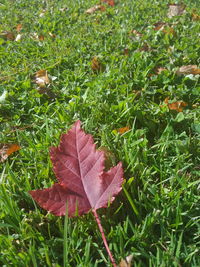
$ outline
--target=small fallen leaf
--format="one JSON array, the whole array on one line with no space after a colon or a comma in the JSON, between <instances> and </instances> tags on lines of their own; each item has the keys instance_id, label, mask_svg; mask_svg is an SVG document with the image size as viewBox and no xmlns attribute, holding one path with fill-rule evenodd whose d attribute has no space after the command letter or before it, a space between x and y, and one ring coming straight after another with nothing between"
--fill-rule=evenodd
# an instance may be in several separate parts
<instances>
[{"instance_id":1,"label":"small fallen leaf","mask_svg":"<svg viewBox=\"0 0 200 267\"><path fill-rule=\"evenodd\" d=\"M168 7L169 7L167 15L170 19L171 18L178 15L182 15L185 11L185 6L181 4L169 4Z\"/></svg>"},{"instance_id":2,"label":"small fallen leaf","mask_svg":"<svg viewBox=\"0 0 200 267\"><path fill-rule=\"evenodd\" d=\"M171 27L166 27L161 31L164 33L170 35L168 34L175 35L176 34L174 29Z\"/></svg>"},{"instance_id":3,"label":"small fallen leaf","mask_svg":"<svg viewBox=\"0 0 200 267\"><path fill-rule=\"evenodd\" d=\"M31 33L31 37L36 40L41 41L45 40L44 39L44 35L40 34L39 36L35 31L32 35Z\"/></svg>"},{"instance_id":4,"label":"small fallen leaf","mask_svg":"<svg viewBox=\"0 0 200 267\"><path fill-rule=\"evenodd\" d=\"M35 77L35 83L41 88L45 88L49 83L50 85L50 82L47 71L45 70L38 70L40 71L36 72Z\"/></svg>"},{"instance_id":5,"label":"small fallen leaf","mask_svg":"<svg viewBox=\"0 0 200 267\"><path fill-rule=\"evenodd\" d=\"M106 8L104 6L100 5L96 5L90 8L85 11L86 14L92 14L99 10L101 11L105 11Z\"/></svg>"},{"instance_id":6,"label":"small fallen leaf","mask_svg":"<svg viewBox=\"0 0 200 267\"><path fill-rule=\"evenodd\" d=\"M115 6L115 4L114 0L101 0L101 2L106 3L111 6Z\"/></svg>"},{"instance_id":7,"label":"small fallen leaf","mask_svg":"<svg viewBox=\"0 0 200 267\"><path fill-rule=\"evenodd\" d=\"M119 267L131 267L131 262L133 258L133 255L130 255L125 258L127 259L122 259L119 264Z\"/></svg>"},{"instance_id":8,"label":"small fallen leaf","mask_svg":"<svg viewBox=\"0 0 200 267\"><path fill-rule=\"evenodd\" d=\"M152 25L154 25L154 26L153 30L157 31L161 29L162 31L167 24L163 22L158 21L160 22L158 22Z\"/></svg>"},{"instance_id":9,"label":"small fallen leaf","mask_svg":"<svg viewBox=\"0 0 200 267\"><path fill-rule=\"evenodd\" d=\"M200 74L200 69L196 66L198 65L188 65L184 66L181 66L176 72L176 73L178 76L183 75L191 74L195 75Z\"/></svg>"},{"instance_id":10,"label":"small fallen leaf","mask_svg":"<svg viewBox=\"0 0 200 267\"><path fill-rule=\"evenodd\" d=\"M156 74L161 74L163 71L168 70L166 68L162 67L156 67L154 71L155 71Z\"/></svg>"},{"instance_id":11,"label":"small fallen leaf","mask_svg":"<svg viewBox=\"0 0 200 267\"><path fill-rule=\"evenodd\" d=\"M8 31L4 31L0 33L0 37L6 39L4 40L14 41L15 39L15 34L12 32Z\"/></svg>"},{"instance_id":12,"label":"small fallen leaf","mask_svg":"<svg viewBox=\"0 0 200 267\"><path fill-rule=\"evenodd\" d=\"M97 56L94 56L91 62L91 67L94 72L99 72L104 70L104 66L102 64L100 60Z\"/></svg>"},{"instance_id":13,"label":"small fallen leaf","mask_svg":"<svg viewBox=\"0 0 200 267\"><path fill-rule=\"evenodd\" d=\"M116 130L119 134L123 134L131 129L129 128L131 127L127 126L125 127L119 128Z\"/></svg>"},{"instance_id":14,"label":"small fallen leaf","mask_svg":"<svg viewBox=\"0 0 200 267\"><path fill-rule=\"evenodd\" d=\"M136 30L132 30L128 32L130 33L128 34L133 34L141 37L142 36L144 35Z\"/></svg>"},{"instance_id":15,"label":"small fallen leaf","mask_svg":"<svg viewBox=\"0 0 200 267\"><path fill-rule=\"evenodd\" d=\"M38 37L39 40L42 41L44 40L44 35L40 34Z\"/></svg>"},{"instance_id":16,"label":"small fallen leaf","mask_svg":"<svg viewBox=\"0 0 200 267\"><path fill-rule=\"evenodd\" d=\"M22 24L18 24L16 27L16 31L19 32L22 30Z\"/></svg>"},{"instance_id":17,"label":"small fallen leaf","mask_svg":"<svg viewBox=\"0 0 200 267\"><path fill-rule=\"evenodd\" d=\"M0 144L0 162L4 162L8 157L8 156L17 151L21 148L19 145L15 144Z\"/></svg>"},{"instance_id":18,"label":"small fallen leaf","mask_svg":"<svg viewBox=\"0 0 200 267\"><path fill-rule=\"evenodd\" d=\"M178 112L182 112L184 107L186 107L188 104L187 103L182 101L178 101L170 103L169 102L169 97L167 97L164 101L165 105L166 103L167 105L170 110L174 110Z\"/></svg>"},{"instance_id":19,"label":"small fallen leaf","mask_svg":"<svg viewBox=\"0 0 200 267\"><path fill-rule=\"evenodd\" d=\"M200 14L199 16L196 12L195 14L196 10L195 9L191 15L192 16L192 20L196 21L200 20Z\"/></svg>"},{"instance_id":20,"label":"small fallen leaf","mask_svg":"<svg viewBox=\"0 0 200 267\"><path fill-rule=\"evenodd\" d=\"M135 41L136 39L136 41L140 39L140 38L144 35L136 30L133 30L129 31L128 35L129 33L129 38Z\"/></svg>"},{"instance_id":21,"label":"small fallen leaf","mask_svg":"<svg viewBox=\"0 0 200 267\"><path fill-rule=\"evenodd\" d=\"M155 67L152 71L153 71L153 73L149 73L148 77L149 76L150 77L161 74L163 71L167 70L167 69L163 67L157 67L159 66Z\"/></svg>"}]
</instances>

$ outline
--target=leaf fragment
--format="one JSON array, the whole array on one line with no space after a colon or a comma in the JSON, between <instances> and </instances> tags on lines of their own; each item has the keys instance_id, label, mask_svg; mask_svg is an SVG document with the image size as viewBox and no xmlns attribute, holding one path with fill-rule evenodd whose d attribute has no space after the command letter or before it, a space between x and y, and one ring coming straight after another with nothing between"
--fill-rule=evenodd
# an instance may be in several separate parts
<instances>
[{"instance_id":1,"label":"leaf fragment","mask_svg":"<svg viewBox=\"0 0 200 267\"><path fill-rule=\"evenodd\" d=\"M167 105L170 110L174 110L178 112L182 112L184 108L188 105L186 102L182 101L177 101L170 103L169 102L169 97L167 97L164 101L165 105L166 103Z\"/></svg>"},{"instance_id":2,"label":"leaf fragment","mask_svg":"<svg viewBox=\"0 0 200 267\"><path fill-rule=\"evenodd\" d=\"M16 31L19 33L21 31L23 27L21 23L16 26Z\"/></svg>"},{"instance_id":3,"label":"leaf fragment","mask_svg":"<svg viewBox=\"0 0 200 267\"><path fill-rule=\"evenodd\" d=\"M35 77L35 83L41 88L45 88L49 83L50 85L50 80L48 76L48 74L46 70L40 70L36 72Z\"/></svg>"},{"instance_id":4,"label":"leaf fragment","mask_svg":"<svg viewBox=\"0 0 200 267\"><path fill-rule=\"evenodd\" d=\"M169 4L168 7L168 11L167 15L170 19L171 18L175 16L182 15L185 11L185 5L179 4Z\"/></svg>"},{"instance_id":5,"label":"leaf fragment","mask_svg":"<svg viewBox=\"0 0 200 267\"><path fill-rule=\"evenodd\" d=\"M124 126L126 127L118 128L117 131L119 134L123 134L130 130L130 127L128 126Z\"/></svg>"},{"instance_id":6,"label":"leaf fragment","mask_svg":"<svg viewBox=\"0 0 200 267\"><path fill-rule=\"evenodd\" d=\"M119 264L119 267L131 267L131 263L133 258L133 255L130 255L128 256L124 259L121 260Z\"/></svg>"},{"instance_id":7,"label":"leaf fragment","mask_svg":"<svg viewBox=\"0 0 200 267\"><path fill-rule=\"evenodd\" d=\"M192 20L197 21L199 21L200 19L200 15L196 13L196 11L195 9L191 15L192 16Z\"/></svg>"},{"instance_id":8,"label":"leaf fragment","mask_svg":"<svg viewBox=\"0 0 200 267\"><path fill-rule=\"evenodd\" d=\"M186 66L181 66L176 72L176 73L178 76L191 74L195 75L200 74L200 69L196 66L198 65L184 65Z\"/></svg>"},{"instance_id":9,"label":"leaf fragment","mask_svg":"<svg viewBox=\"0 0 200 267\"><path fill-rule=\"evenodd\" d=\"M101 11L105 11L106 8L104 6L100 5L96 5L90 8L85 11L86 14L92 14L99 10Z\"/></svg>"},{"instance_id":10,"label":"leaf fragment","mask_svg":"<svg viewBox=\"0 0 200 267\"><path fill-rule=\"evenodd\" d=\"M115 6L115 4L114 0L101 0L101 2L106 3L111 6L113 6L111 7Z\"/></svg>"},{"instance_id":11,"label":"leaf fragment","mask_svg":"<svg viewBox=\"0 0 200 267\"><path fill-rule=\"evenodd\" d=\"M4 31L0 33L0 37L6 39L4 40L13 41L15 40L15 34L13 32L9 31Z\"/></svg>"},{"instance_id":12,"label":"leaf fragment","mask_svg":"<svg viewBox=\"0 0 200 267\"><path fill-rule=\"evenodd\" d=\"M100 72L104 70L104 67L99 58L100 57L94 56L92 59L91 63L91 67L94 72Z\"/></svg>"},{"instance_id":13,"label":"leaf fragment","mask_svg":"<svg viewBox=\"0 0 200 267\"><path fill-rule=\"evenodd\" d=\"M17 144L0 144L0 162L4 162L8 157L8 156L17 151L20 150L21 147Z\"/></svg>"}]
</instances>

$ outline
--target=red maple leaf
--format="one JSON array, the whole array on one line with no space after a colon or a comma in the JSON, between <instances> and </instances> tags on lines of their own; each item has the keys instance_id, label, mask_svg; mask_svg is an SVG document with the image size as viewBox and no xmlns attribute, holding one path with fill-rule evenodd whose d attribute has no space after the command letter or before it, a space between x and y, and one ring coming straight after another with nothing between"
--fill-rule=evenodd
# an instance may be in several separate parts
<instances>
[{"instance_id":1,"label":"red maple leaf","mask_svg":"<svg viewBox=\"0 0 200 267\"><path fill-rule=\"evenodd\" d=\"M104 172L104 163L105 159L103 151L96 150L93 138L90 134L86 134L80 127L80 121L77 121L69 131L61 136L60 146L56 147L51 147L50 154L53 165L54 172L57 178L58 182L49 188L40 190L34 190L29 192L35 201L43 208L57 216L65 215L67 202L68 217L74 217L76 214L81 215L88 212L92 209L94 211L100 208L105 207L114 200L114 197L122 190L123 176L123 171L121 162L116 166L112 168L107 172Z\"/></svg>"}]
</instances>

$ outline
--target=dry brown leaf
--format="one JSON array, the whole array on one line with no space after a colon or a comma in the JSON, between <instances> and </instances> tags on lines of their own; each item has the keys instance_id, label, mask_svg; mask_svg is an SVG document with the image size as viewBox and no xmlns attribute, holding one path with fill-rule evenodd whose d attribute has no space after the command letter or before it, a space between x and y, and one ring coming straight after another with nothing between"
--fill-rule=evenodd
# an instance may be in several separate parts
<instances>
[{"instance_id":1,"label":"dry brown leaf","mask_svg":"<svg viewBox=\"0 0 200 267\"><path fill-rule=\"evenodd\" d=\"M198 65L188 65L184 66L181 66L176 72L176 73L178 76L183 75L191 74L195 75L200 74L200 69L196 66Z\"/></svg>"},{"instance_id":2,"label":"dry brown leaf","mask_svg":"<svg viewBox=\"0 0 200 267\"><path fill-rule=\"evenodd\" d=\"M185 6L181 4L169 4L168 7L169 7L167 15L170 19L171 18L178 15L182 15L185 11Z\"/></svg>"},{"instance_id":3,"label":"dry brown leaf","mask_svg":"<svg viewBox=\"0 0 200 267\"><path fill-rule=\"evenodd\" d=\"M45 88L49 83L50 85L50 82L47 71L45 70L38 70L40 71L36 72L35 77L35 83L41 88Z\"/></svg>"},{"instance_id":4,"label":"dry brown leaf","mask_svg":"<svg viewBox=\"0 0 200 267\"><path fill-rule=\"evenodd\" d=\"M191 15L192 16L192 20L196 21L200 20L200 14L199 16L196 12L195 14L196 9Z\"/></svg>"},{"instance_id":5,"label":"dry brown leaf","mask_svg":"<svg viewBox=\"0 0 200 267\"><path fill-rule=\"evenodd\" d=\"M142 36L144 35L136 30L132 30L128 32L130 33L128 34L133 34L141 37Z\"/></svg>"},{"instance_id":6,"label":"dry brown leaf","mask_svg":"<svg viewBox=\"0 0 200 267\"><path fill-rule=\"evenodd\" d=\"M144 35L136 30L132 30L128 32L129 36L129 38L135 41L137 41Z\"/></svg>"},{"instance_id":7,"label":"dry brown leaf","mask_svg":"<svg viewBox=\"0 0 200 267\"><path fill-rule=\"evenodd\" d=\"M171 27L166 27L161 31L166 34L170 34L175 35L176 34L174 29Z\"/></svg>"},{"instance_id":8,"label":"dry brown leaf","mask_svg":"<svg viewBox=\"0 0 200 267\"><path fill-rule=\"evenodd\" d=\"M19 32L22 30L22 24L18 24L16 27L16 31Z\"/></svg>"},{"instance_id":9,"label":"dry brown leaf","mask_svg":"<svg viewBox=\"0 0 200 267\"><path fill-rule=\"evenodd\" d=\"M31 37L36 40L40 41L44 41L45 38L44 35L40 34L39 36L35 31L32 35L31 33Z\"/></svg>"},{"instance_id":10,"label":"dry brown leaf","mask_svg":"<svg viewBox=\"0 0 200 267\"><path fill-rule=\"evenodd\" d=\"M106 8L104 6L100 5L96 5L90 8L85 11L86 14L92 14L99 10L104 11L105 11Z\"/></svg>"},{"instance_id":11,"label":"dry brown leaf","mask_svg":"<svg viewBox=\"0 0 200 267\"><path fill-rule=\"evenodd\" d=\"M157 31L161 29L163 30L164 28L167 24L163 22L160 21L158 22L152 25L154 25L154 26L153 30Z\"/></svg>"},{"instance_id":12,"label":"dry brown leaf","mask_svg":"<svg viewBox=\"0 0 200 267\"><path fill-rule=\"evenodd\" d=\"M94 72L99 72L104 70L104 66L102 64L100 60L97 56L94 56L91 63L91 67Z\"/></svg>"},{"instance_id":13,"label":"dry brown leaf","mask_svg":"<svg viewBox=\"0 0 200 267\"><path fill-rule=\"evenodd\" d=\"M130 255L125 258L127 259L122 259L119 264L119 267L131 267L131 262L133 258L133 255Z\"/></svg>"},{"instance_id":14,"label":"dry brown leaf","mask_svg":"<svg viewBox=\"0 0 200 267\"><path fill-rule=\"evenodd\" d=\"M151 73L147 76L151 77L152 76L161 74L163 71L168 70L166 68L157 66L157 68L156 66L153 70L152 69L153 73Z\"/></svg>"},{"instance_id":15,"label":"dry brown leaf","mask_svg":"<svg viewBox=\"0 0 200 267\"><path fill-rule=\"evenodd\" d=\"M106 3L111 6L115 6L115 4L114 0L101 0L101 2Z\"/></svg>"},{"instance_id":16,"label":"dry brown leaf","mask_svg":"<svg viewBox=\"0 0 200 267\"><path fill-rule=\"evenodd\" d=\"M116 130L119 134L123 134L131 129L129 128L131 127L127 126L125 127L119 128Z\"/></svg>"},{"instance_id":17,"label":"dry brown leaf","mask_svg":"<svg viewBox=\"0 0 200 267\"><path fill-rule=\"evenodd\" d=\"M183 111L183 107L184 108L188 105L187 103L182 101L178 101L171 103L169 103L169 97L167 97L164 101L165 105L166 103L167 105L170 110L174 110L178 112L182 112Z\"/></svg>"},{"instance_id":18,"label":"dry brown leaf","mask_svg":"<svg viewBox=\"0 0 200 267\"><path fill-rule=\"evenodd\" d=\"M15 144L0 144L0 162L4 162L8 157L8 156L16 151L18 151L21 147L19 145Z\"/></svg>"},{"instance_id":19,"label":"dry brown leaf","mask_svg":"<svg viewBox=\"0 0 200 267\"><path fill-rule=\"evenodd\" d=\"M166 68L162 67L156 67L155 70L156 75L157 74L161 74L163 71L168 70Z\"/></svg>"},{"instance_id":20,"label":"dry brown leaf","mask_svg":"<svg viewBox=\"0 0 200 267\"><path fill-rule=\"evenodd\" d=\"M15 34L12 32L8 31L4 31L0 33L0 37L6 39L4 40L14 41L15 39Z\"/></svg>"}]
</instances>

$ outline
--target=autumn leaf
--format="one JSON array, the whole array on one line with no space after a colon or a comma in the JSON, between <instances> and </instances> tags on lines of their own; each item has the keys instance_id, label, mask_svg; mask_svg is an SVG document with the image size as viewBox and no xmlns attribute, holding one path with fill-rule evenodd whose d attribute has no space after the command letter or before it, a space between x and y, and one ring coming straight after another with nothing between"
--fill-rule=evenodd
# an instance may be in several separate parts
<instances>
[{"instance_id":1,"label":"autumn leaf","mask_svg":"<svg viewBox=\"0 0 200 267\"><path fill-rule=\"evenodd\" d=\"M15 40L15 34L12 32L8 31L4 31L0 33L0 37L6 39L4 40L13 41Z\"/></svg>"},{"instance_id":2,"label":"autumn leaf","mask_svg":"<svg viewBox=\"0 0 200 267\"><path fill-rule=\"evenodd\" d=\"M166 27L161 31L164 33L170 35L168 34L175 35L176 34L175 30L171 27Z\"/></svg>"},{"instance_id":3,"label":"autumn leaf","mask_svg":"<svg viewBox=\"0 0 200 267\"><path fill-rule=\"evenodd\" d=\"M0 162L1 162L5 161L8 157L8 156L17 151L20 150L20 146L16 144L0 144Z\"/></svg>"},{"instance_id":4,"label":"autumn leaf","mask_svg":"<svg viewBox=\"0 0 200 267\"><path fill-rule=\"evenodd\" d=\"M130 31L129 31L128 35L129 33L129 38L135 41L137 41L144 35L136 30L132 30Z\"/></svg>"},{"instance_id":5,"label":"autumn leaf","mask_svg":"<svg viewBox=\"0 0 200 267\"><path fill-rule=\"evenodd\" d=\"M106 3L111 6L115 6L115 4L114 0L101 0L101 2Z\"/></svg>"},{"instance_id":6,"label":"autumn leaf","mask_svg":"<svg viewBox=\"0 0 200 267\"><path fill-rule=\"evenodd\" d=\"M91 62L91 67L94 72L99 72L104 70L104 67L100 60L97 56L94 56Z\"/></svg>"},{"instance_id":7,"label":"autumn leaf","mask_svg":"<svg viewBox=\"0 0 200 267\"><path fill-rule=\"evenodd\" d=\"M176 74L180 76L181 75L186 75L191 74L195 75L200 74L200 69L196 66L198 65L187 65L185 66L181 66L176 72Z\"/></svg>"},{"instance_id":8,"label":"autumn leaf","mask_svg":"<svg viewBox=\"0 0 200 267\"><path fill-rule=\"evenodd\" d=\"M160 75L162 72L167 70L167 69L163 67L158 66L153 69L153 73L150 73L148 76L150 77L156 75Z\"/></svg>"},{"instance_id":9,"label":"autumn leaf","mask_svg":"<svg viewBox=\"0 0 200 267\"><path fill-rule=\"evenodd\" d=\"M168 24L160 21L158 22L152 25L154 25L154 26L153 30L158 31L159 30L163 30L164 28L164 27Z\"/></svg>"},{"instance_id":10,"label":"autumn leaf","mask_svg":"<svg viewBox=\"0 0 200 267\"><path fill-rule=\"evenodd\" d=\"M106 8L104 6L100 5L96 5L90 8L85 11L86 14L92 14L99 10L101 11L105 11Z\"/></svg>"},{"instance_id":11,"label":"autumn leaf","mask_svg":"<svg viewBox=\"0 0 200 267\"><path fill-rule=\"evenodd\" d=\"M18 24L16 27L16 31L19 32L22 30L22 24Z\"/></svg>"},{"instance_id":12,"label":"autumn leaf","mask_svg":"<svg viewBox=\"0 0 200 267\"><path fill-rule=\"evenodd\" d=\"M58 181L51 188L35 190L29 192L33 198L41 207L58 216L65 215L66 209L66 202L67 200L68 216L71 217L75 216L76 214L81 215L90 211L105 207L114 200L114 196L118 194L122 189L123 173L122 164L120 163L116 166L112 168L107 172L104 171L104 165L105 159L104 152L96 150L92 136L90 134L86 134L80 127L80 121L77 121L69 131L67 134L63 134L59 146L51 148L50 153L54 171Z\"/></svg>"},{"instance_id":13,"label":"autumn leaf","mask_svg":"<svg viewBox=\"0 0 200 267\"><path fill-rule=\"evenodd\" d=\"M125 126L127 127L118 128L117 131L119 134L123 134L131 129L130 128L129 126Z\"/></svg>"},{"instance_id":14,"label":"autumn leaf","mask_svg":"<svg viewBox=\"0 0 200 267\"><path fill-rule=\"evenodd\" d=\"M35 77L35 83L41 88L45 88L49 83L50 85L50 80L48 76L48 74L46 70L40 70L36 72Z\"/></svg>"},{"instance_id":15,"label":"autumn leaf","mask_svg":"<svg viewBox=\"0 0 200 267\"><path fill-rule=\"evenodd\" d=\"M183 111L183 107L184 109L188 104L185 102L181 101L177 101L170 103L169 102L169 98L167 97L164 101L165 105L166 103L167 105L170 110L174 110L178 112L182 112Z\"/></svg>"},{"instance_id":16,"label":"autumn leaf","mask_svg":"<svg viewBox=\"0 0 200 267\"><path fill-rule=\"evenodd\" d=\"M31 34L31 37L36 40L39 41L44 41L45 38L43 34L39 34L35 32Z\"/></svg>"},{"instance_id":17,"label":"autumn leaf","mask_svg":"<svg viewBox=\"0 0 200 267\"><path fill-rule=\"evenodd\" d=\"M200 15L196 13L196 10L193 10L193 13L191 14L192 18L192 20L196 21L200 20Z\"/></svg>"},{"instance_id":18,"label":"autumn leaf","mask_svg":"<svg viewBox=\"0 0 200 267\"><path fill-rule=\"evenodd\" d=\"M131 267L131 262L133 258L133 255L130 255L128 256L124 259L121 260L119 264L119 267Z\"/></svg>"},{"instance_id":19,"label":"autumn leaf","mask_svg":"<svg viewBox=\"0 0 200 267\"><path fill-rule=\"evenodd\" d=\"M168 7L168 12L167 16L170 18L171 18L178 15L182 15L185 11L185 6L181 4L169 4Z\"/></svg>"}]
</instances>

